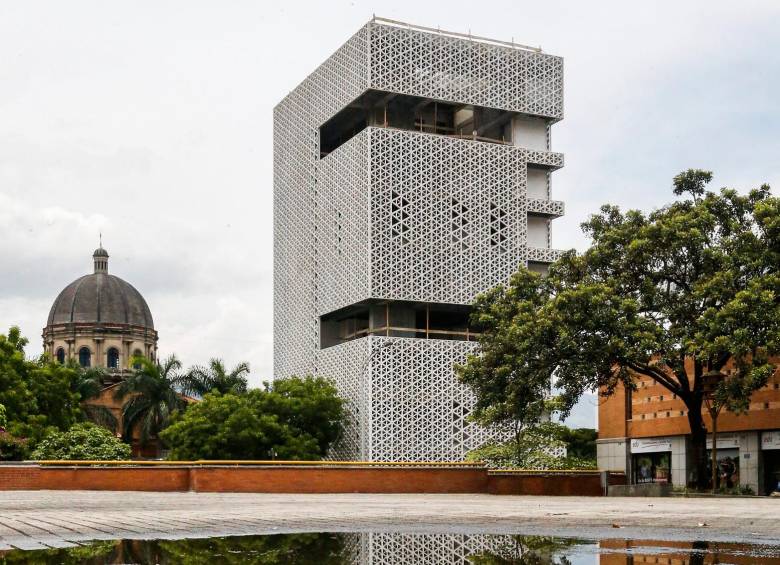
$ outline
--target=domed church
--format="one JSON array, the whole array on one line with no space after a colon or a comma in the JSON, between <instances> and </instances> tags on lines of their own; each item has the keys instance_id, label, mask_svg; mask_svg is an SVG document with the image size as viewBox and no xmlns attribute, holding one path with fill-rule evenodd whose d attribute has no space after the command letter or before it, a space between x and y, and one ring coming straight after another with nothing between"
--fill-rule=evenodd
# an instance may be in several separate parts
<instances>
[{"instance_id":1,"label":"domed church","mask_svg":"<svg viewBox=\"0 0 780 565\"><path fill-rule=\"evenodd\" d=\"M122 373L130 368L130 360L137 355L156 360L158 335L154 327L152 315L144 298L131 284L108 272L109 253L101 246L93 252L94 272L79 278L67 286L59 293L50 310L46 326L43 331L44 352L61 363L74 359L83 367L105 367L114 381L121 380Z\"/></svg>"}]
</instances>

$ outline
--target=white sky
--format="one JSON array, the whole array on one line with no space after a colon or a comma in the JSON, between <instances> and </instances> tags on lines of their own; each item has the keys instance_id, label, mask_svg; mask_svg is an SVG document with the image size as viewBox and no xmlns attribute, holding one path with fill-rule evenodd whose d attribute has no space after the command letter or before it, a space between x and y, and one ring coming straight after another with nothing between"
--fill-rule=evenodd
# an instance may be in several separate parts
<instances>
[{"instance_id":1,"label":"white sky","mask_svg":"<svg viewBox=\"0 0 780 565\"><path fill-rule=\"evenodd\" d=\"M714 170L716 186L743 188L780 181L780 1L539 2L515 1L380 2L352 1L262 3L257 1L5 1L0 3L0 332L17 323L31 340L30 354L40 353L40 332L53 299L68 282L92 270L91 255L102 229L112 272L134 284L146 297L154 316L163 355L174 351L188 366L218 355L231 364L245 359L252 364L254 385L272 376L272 107L373 15L539 46L565 58L565 119L553 128L553 150L565 152L566 167L553 176L553 197L566 201L567 215L554 223L553 243L556 248L584 247L578 224L605 202L648 209L671 200L670 177L689 166Z\"/></svg>"}]
</instances>

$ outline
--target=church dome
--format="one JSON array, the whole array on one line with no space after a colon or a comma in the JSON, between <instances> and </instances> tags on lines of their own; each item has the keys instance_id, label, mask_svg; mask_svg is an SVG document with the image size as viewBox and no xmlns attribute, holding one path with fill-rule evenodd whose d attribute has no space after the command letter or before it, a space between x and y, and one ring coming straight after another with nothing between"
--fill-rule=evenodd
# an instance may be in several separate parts
<instances>
[{"instance_id":1,"label":"church dome","mask_svg":"<svg viewBox=\"0 0 780 565\"><path fill-rule=\"evenodd\" d=\"M71 283L60 292L52 305L47 322L47 326L66 324L101 324L134 326L150 329L154 328L151 312L143 296L129 283L118 277L108 274L108 252L100 246L93 254L95 268L94 273L79 278Z\"/></svg>"}]
</instances>

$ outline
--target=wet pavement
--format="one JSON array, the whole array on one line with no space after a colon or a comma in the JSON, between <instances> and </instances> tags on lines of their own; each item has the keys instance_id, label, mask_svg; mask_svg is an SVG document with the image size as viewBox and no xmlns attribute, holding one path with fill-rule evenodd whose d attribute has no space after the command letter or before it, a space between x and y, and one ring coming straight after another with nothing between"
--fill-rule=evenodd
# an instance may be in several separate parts
<instances>
[{"instance_id":1,"label":"wet pavement","mask_svg":"<svg viewBox=\"0 0 780 565\"><path fill-rule=\"evenodd\" d=\"M780 500L765 498L603 498L466 495L395 495L339 494L330 495L163 493L86 491L0 491L0 550L64 548L92 540L204 538L302 532L385 532L425 534L506 534L519 533L542 536L565 536L596 540L609 538L752 543L780 545Z\"/></svg>"}]
</instances>

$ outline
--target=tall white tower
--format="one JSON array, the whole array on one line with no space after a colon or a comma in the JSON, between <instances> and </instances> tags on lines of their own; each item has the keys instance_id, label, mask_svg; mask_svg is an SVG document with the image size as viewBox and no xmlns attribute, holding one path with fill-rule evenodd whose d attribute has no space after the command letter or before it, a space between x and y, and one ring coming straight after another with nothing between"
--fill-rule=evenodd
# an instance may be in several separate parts
<instances>
[{"instance_id":1,"label":"tall white tower","mask_svg":"<svg viewBox=\"0 0 780 565\"><path fill-rule=\"evenodd\" d=\"M352 419L347 436L334 457L381 461L456 461L488 439L484 430L466 420L474 401L469 391L457 382L452 366L478 347L468 321L470 305L478 294L508 279L521 264L542 271L559 255L550 245L550 220L563 214L563 202L551 200L550 173L563 165L563 155L550 151L550 126L563 117L563 59L523 46L374 18L274 108L274 348L276 377L311 374L330 377L349 401Z\"/></svg>"}]
</instances>

